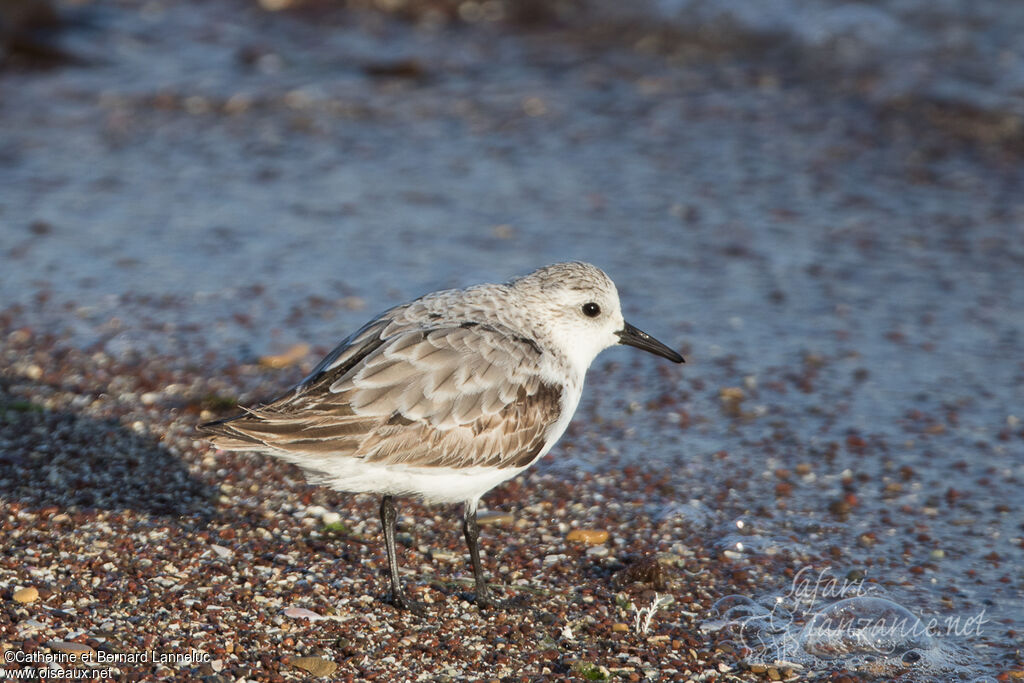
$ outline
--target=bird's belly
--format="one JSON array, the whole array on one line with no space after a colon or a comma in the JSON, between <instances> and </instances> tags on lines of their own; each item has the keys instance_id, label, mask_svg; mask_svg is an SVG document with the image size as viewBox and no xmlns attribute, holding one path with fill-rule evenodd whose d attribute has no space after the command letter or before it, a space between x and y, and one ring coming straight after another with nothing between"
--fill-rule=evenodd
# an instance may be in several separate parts
<instances>
[{"instance_id":1,"label":"bird's belly","mask_svg":"<svg viewBox=\"0 0 1024 683\"><path fill-rule=\"evenodd\" d=\"M329 458L319 459L306 457L292 461L303 466L311 482L328 486L340 491L365 492L422 498L428 502L445 503L474 502L490 489L522 472L527 467L513 467L503 468L476 466L468 467L421 467L398 464L379 464L353 458Z\"/></svg>"}]
</instances>

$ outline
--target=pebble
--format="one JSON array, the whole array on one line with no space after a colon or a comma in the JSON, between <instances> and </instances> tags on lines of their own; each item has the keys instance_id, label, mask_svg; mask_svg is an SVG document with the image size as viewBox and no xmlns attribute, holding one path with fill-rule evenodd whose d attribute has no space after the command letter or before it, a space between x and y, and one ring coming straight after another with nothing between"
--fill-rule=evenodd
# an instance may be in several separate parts
<instances>
[{"instance_id":1,"label":"pebble","mask_svg":"<svg viewBox=\"0 0 1024 683\"><path fill-rule=\"evenodd\" d=\"M742 388L738 387L724 387L719 391L720 399L724 402L728 402L732 401L737 402L741 401L745 399L745 394Z\"/></svg>"},{"instance_id":2,"label":"pebble","mask_svg":"<svg viewBox=\"0 0 1024 683\"><path fill-rule=\"evenodd\" d=\"M53 650L65 653L81 655L91 654L95 652L90 646L80 643L72 641L58 641L45 642L45 646Z\"/></svg>"},{"instance_id":3,"label":"pebble","mask_svg":"<svg viewBox=\"0 0 1024 683\"><path fill-rule=\"evenodd\" d=\"M613 624L612 629L613 632L628 632L630 629L629 625L625 623L620 622Z\"/></svg>"},{"instance_id":4,"label":"pebble","mask_svg":"<svg viewBox=\"0 0 1024 683\"><path fill-rule=\"evenodd\" d=\"M231 558L235 554L232 550L223 546L216 544L211 544L210 547L220 558L225 559Z\"/></svg>"},{"instance_id":5,"label":"pebble","mask_svg":"<svg viewBox=\"0 0 1024 683\"><path fill-rule=\"evenodd\" d=\"M610 551L607 547L602 545L598 545L590 548L586 551L586 555L594 557L605 557L609 555Z\"/></svg>"},{"instance_id":6,"label":"pebble","mask_svg":"<svg viewBox=\"0 0 1024 683\"><path fill-rule=\"evenodd\" d=\"M570 531L566 538L569 541L578 541L586 543L590 545L599 545L608 541L610 535L607 530L583 529L575 529Z\"/></svg>"},{"instance_id":7,"label":"pebble","mask_svg":"<svg viewBox=\"0 0 1024 683\"><path fill-rule=\"evenodd\" d=\"M313 656L306 656L291 659L290 663L292 667L298 668L306 671L318 677L323 677L330 676L339 666L333 661L321 657Z\"/></svg>"},{"instance_id":8,"label":"pebble","mask_svg":"<svg viewBox=\"0 0 1024 683\"><path fill-rule=\"evenodd\" d=\"M263 366L278 369L290 367L303 359L310 351L310 346L304 343L300 343L291 347L283 353L275 355L268 355L260 357L259 364Z\"/></svg>"},{"instance_id":9,"label":"pebble","mask_svg":"<svg viewBox=\"0 0 1024 683\"><path fill-rule=\"evenodd\" d=\"M46 627L44 623L34 619L29 619L18 623L17 637L22 638L27 636Z\"/></svg>"},{"instance_id":10,"label":"pebble","mask_svg":"<svg viewBox=\"0 0 1024 683\"><path fill-rule=\"evenodd\" d=\"M458 554L453 552L441 550L434 550L430 552L432 559L445 562L455 562L461 560L461 556Z\"/></svg>"},{"instance_id":11,"label":"pebble","mask_svg":"<svg viewBox=\"0 0 1024 683\"><path fill-rule=\"evenodd\" d=\"M342 517L339 513L332 511L325 511L320 517L321 521L325 526L329 526L341 523Z\"/></svg>"},{"instance_id":12,"label":"pebble","mask_svg":"<svg viewBox=\"0 0 1024 683\"><path fill-rule=\"evenodd\" d=\"M478 514L477 521L479 526L497 525L504 524L510 524L514 522L514 515L507 512L498 512L482 512Z\"/></svg>"},{"instance_id":13,"label":"pebble","mask_svg":"<svg viewBox=\"0 0 1024 683\"><path fill-rule=\"evenodd\" d=\"M328 618L310 610L305 608L295 607L290 607L282 611L284 615L291 618L303 618L316 621Z\"/></svg>"},{"instance_id":14,"label":"pebble","mask_svg":"<svg viewBox=\"0 0 1024 683\"><path fill-rule=\"evenodd\" d=\"M30 586L15 591L12 597L16 602L25 604L33 602L39 598L39 592L37 588Z\"/></svg>"}]
</instances>

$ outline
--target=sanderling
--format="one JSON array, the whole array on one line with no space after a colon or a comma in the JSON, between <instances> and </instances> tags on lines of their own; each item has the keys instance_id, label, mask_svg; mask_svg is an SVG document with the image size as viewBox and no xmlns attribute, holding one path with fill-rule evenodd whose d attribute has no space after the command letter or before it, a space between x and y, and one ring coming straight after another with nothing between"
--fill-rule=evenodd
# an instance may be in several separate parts
<instances>
[{"instance_id":1,"label":"sanderling","mask_svg":"<svg viewBox=\"0 0 1024 683\"><path fill-rule=\"evenodd\" d=\"M589 264L574 262L551 265L504 284L489 284L432 293L387 310L340 343L298 385L280 397L234 417L201 425L220 449L260 451L300 465L310 480L342 491L383 493L380 509L390 572L392 604L418 612L423 608L408 597L399 581L395 545L396 496L417 496L429 502L464 503L463 527L476 584L476 602L483 607L495 605L481 568L478 545L477 505L483 493L520 473L546 454L562 435L578 405L586 371L599 352L615 344L630 345L681 363L682 355L624 321L616 287L604 272Z\"/></svg>"}]
</instances>

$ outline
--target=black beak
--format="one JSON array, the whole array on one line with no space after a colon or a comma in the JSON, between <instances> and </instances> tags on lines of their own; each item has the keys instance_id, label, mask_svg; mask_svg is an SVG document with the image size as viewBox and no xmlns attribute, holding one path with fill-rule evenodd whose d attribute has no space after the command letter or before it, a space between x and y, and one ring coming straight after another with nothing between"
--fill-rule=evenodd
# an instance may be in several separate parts
<instances>
[{"instance_id":1,"label":"black beak","mask_svg":"<svg viewBox=\"0 0 1024 683\"><path fill-rule=\"evenodd\" d=\"M685 362L684 358L678 353L649 335L626 322L623 329L617 333L621 344L627 345L642 349L663 357L677 363L681 363Z\"/></svg>"}]
</instances>

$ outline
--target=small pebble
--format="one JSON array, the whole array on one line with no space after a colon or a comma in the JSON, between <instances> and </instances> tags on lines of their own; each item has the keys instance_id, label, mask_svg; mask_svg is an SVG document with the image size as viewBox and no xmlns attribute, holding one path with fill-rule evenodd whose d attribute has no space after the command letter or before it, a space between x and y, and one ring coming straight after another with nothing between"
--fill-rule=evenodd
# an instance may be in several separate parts
<instances>
[{"instance_id":1,"label":"small pebble","mask_svg":"<svg viewBox=\"0 0 1024 683\"><path fill-rule=\"evenodd\" d=\"M510 524L514 522L514 518L513 514L505 512L498 512L483 512L479 513L477 519L478 525L482 526L506 524Z\"/></svg>"},{"instance_id":2,"label":"small pebble","mask_svg":"<svg viewBox=\"0 0 1024 683\"><path fill-rule=\"evenodd\" d=\"M461 558L457 553L440 550L435 550L430 552L432 559L444 562L454 562L460 560Z\"/></svg>"},{"instance_id":3,"label":"small pebble","mask_svg":"<svg viewBox=\"0 0 1024 683\"><path fill-rule=\"evenodd\" d=\"M566 538L569 541L577 541L586 543L590 545L599 545L607 542L610 536L609 532L605 530L585 529L575 529L570 531Z\"/></svg>"},{"instance_id":4,"label":"small pebble","mask_svg":"<svg viewBox=\"0 0 1024 683\"><path fill-rule=\"evenodd\" d=\"M39 592L37 588L30 586L21 589L14 592L13 597L14 601L25 604L33 602L39 598Z\"/></svg>"},{"instance_id":5,"label":"small pebble","mask_svg":"<svg viewBox=\"0 0 1024 683\"><path fill-rule=\"evenodd\" d=\"M290 663L292 667L298 668L306 671L317 677L324 677L329 676L336 670L338 666L334 661L315 656L306 656L291 659Z\"/></svg>"},{"instance_id":6,"label":"small pebble","mask_svg":"<svg viewBox=\"0 0 1024 683\"><path fill-rule=\"evenodd\" d=\"M23 638L30 635L35 632L46 628L46 624L34 619L28 619L17 624L18 629L16 637Z\"/></svg>"},{"instance_id":7,"label":"small pebble","mask_svg":"<svg viewBox=\"0 0 1024 683\"><path fill-rule=\"evenodd\" d=\"M736 387L723 387L719 393L720 399L724 402L731 402L729 401L738 402L744 400L745 394L742 388Z\"/></svg>"},{"instance_id":8,"label":"small pebble","mask_svg":"<svg viewBox=\"0 0 1024 683\"><path fill-rule=\"evenodd\" d=\"M221 559L226 559L230 558L235 554L232 550L223 546L216 544L211 544L210 547Z\"/></svg>"},{"instance_id":9,"label":"small pebble","mask_svg":"<svg viewBox=\"0 0 1024 683\"><path fill-rule=\"evenodd\" d=\"M92 647L84 644L72 641L49 641L44 645L53 650L65 653L82 655L95 653Z\"/></svg>"},{"instance_id":10,"label":"small pebble","mask_svg":"<svg viewBox=\"0 0 1024 683\"><path fill-rule=\"evenodd\" d=\"M269 355L260 357L259 364L263 366L278 369L290 367L303 359L310 351L310 346L305 343L299 343L294 345L283 353L275 355Z\"/></svg>"},{"instance_id":11,"label":"small pebble","mask_svg":"<svg viewBox=\"0 0 1024 683\"><path fill-rule=\"evenodd\" d=\"M311 621L317 621L327 618L322 615L305 608L295 607L285 608L283 612L284 615L291 618L301 618L308 619Z\"/></svg>"},{"instance_id":12,"label":"small pebble","mask_svg":"<svg viewBox=\"0 0 1024 683\"><path fill-rule=\"evenodd\" d=\"M332 511L326 511L319 517L325 526L329 526L341 523L342 517L339 513Z\"/></svg>"}]
</instances>

